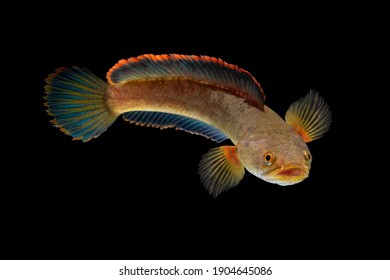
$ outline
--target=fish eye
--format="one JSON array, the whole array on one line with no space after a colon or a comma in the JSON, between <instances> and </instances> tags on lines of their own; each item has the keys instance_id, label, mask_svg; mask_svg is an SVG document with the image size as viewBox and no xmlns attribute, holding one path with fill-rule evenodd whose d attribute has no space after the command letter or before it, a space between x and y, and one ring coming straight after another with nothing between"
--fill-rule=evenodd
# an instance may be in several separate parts
<instances>
[{"instance_id":1,"label":"fish eye","mask_svg":"<svg viewBox=\"0 0 390 280\"><path fill-rule=\"evenodd\" d=\"M304 153L304 157L306 161L310 161L311 160L311 156L310 153L305 151Z\"/></svg>"},{"instance_id":2,"label":"fish eye","mask_svg":"<svg viewBox=\"0 0 390 280\"><path fill-rule=\"evenodd\" d=\"M263 157L264 161L264 164L268 166L269 166L273 163L274 159L274 154L272 152L268 152L266 153L265 153Z\"/></svg>"}]
</instances>

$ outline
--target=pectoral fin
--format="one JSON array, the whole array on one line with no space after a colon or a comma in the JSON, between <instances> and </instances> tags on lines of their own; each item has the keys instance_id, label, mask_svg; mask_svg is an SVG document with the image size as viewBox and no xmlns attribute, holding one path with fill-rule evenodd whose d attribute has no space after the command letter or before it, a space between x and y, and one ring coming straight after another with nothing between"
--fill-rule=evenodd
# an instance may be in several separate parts
<instances>
[{"instance_id":1,"label":"pectoral fin","mask_svg":"<svg viewBox=\"0 0 390 280\"><path fill-rule=\"evenodd\" d=\"M308 94L297 101L291 104L287 112L285 118L286 122L293 128L293 130L303 138L305 142L310 142L317 139L322 137L329 129L331 122L331 112L328 105L320 95L315 90L311 90Z\"/></svg>"},{"instance_id":2,"label":"pectoral fin","mask_svg":"<svg viewBox=\"0 0 390 280\"><path fill-rule=\"evenodd\" d=\"M223 146L212 149L202 157L199 167L199 173L202 181L207 191L215 198L221 193L236 186L242 179L245 172L244 167L239 160L237 156L237 147L233 146Z\"/></svg>"}]
</instances>

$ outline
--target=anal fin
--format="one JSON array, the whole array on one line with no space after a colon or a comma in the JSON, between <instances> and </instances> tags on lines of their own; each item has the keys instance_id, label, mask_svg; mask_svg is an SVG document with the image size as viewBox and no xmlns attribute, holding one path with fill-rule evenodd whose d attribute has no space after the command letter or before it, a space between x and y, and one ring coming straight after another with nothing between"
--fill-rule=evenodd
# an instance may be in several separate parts
<instances>
[{"instance_id":1,"label":"anal fin","mask_svg":"<svg viewBox=\"0 0 390 280\"><path fill-rule=\"evenodd\" d=\"M179 115L161 112L145 111L133 111L124 114L123 116L125 120L129 121L134 124L143 126L161 128L161 129L174 127L177 129L183 130L187 132L203 136L219 143L229 138L223 132L209 124L206 123L199 120Z\"/></svg>"}]
</instances>

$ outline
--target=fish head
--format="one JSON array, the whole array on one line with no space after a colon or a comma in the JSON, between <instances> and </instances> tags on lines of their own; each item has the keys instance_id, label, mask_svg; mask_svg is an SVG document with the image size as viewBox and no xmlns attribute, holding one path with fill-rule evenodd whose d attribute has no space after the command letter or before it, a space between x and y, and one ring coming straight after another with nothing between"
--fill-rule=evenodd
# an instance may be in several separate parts
<instances>
[{"instance_id":1,"label":"fish head","mask_svg":"<svg viewBox=\"0 0 390 280\"><path fill-rule=\"evenodd\" d=\"M238 146L238 157L248 172L268 182L284 186L299 183L308 177L312 161L312 157L308 147L302 138L294 132L282 133L279 131L269 131L253 137L249 140L240 142Z\"/></svg>"}]
</instances>

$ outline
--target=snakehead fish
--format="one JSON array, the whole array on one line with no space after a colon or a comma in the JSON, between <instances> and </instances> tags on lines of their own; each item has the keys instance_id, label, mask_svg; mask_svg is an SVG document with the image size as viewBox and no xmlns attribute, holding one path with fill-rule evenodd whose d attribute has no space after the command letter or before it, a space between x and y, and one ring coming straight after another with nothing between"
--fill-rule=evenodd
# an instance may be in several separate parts
<instances>
[{"instance_id":1,"label":"snakehead fish","mask_svg":"<svg viewBox=\"0 0 390 280\"><path fill-rule=\"evenodd\" d=\"M209 194L215 197L221 193L239 184L246 171L268 182L283 185L290 185L301 182L308 176L312 160L312 156L306 143L320 138L329 128L331 121L331 113L323 98L313 90L290 106L284 120L264 103L265 96L260 85L248 71L213 57L188 55L154 55L149 54L118 61L107 73L107 83L87 70L77 67L59 68L45 80L46 104L48 113L55 118L51 121L64 132L76 139L86 142L101 135L120 116L134 124L163 129L174 128L206 137L219 143L229 139L234 145L224 145L212 149L202 157L199 167L200 178Z\"/></svg>"}]
</instances>

